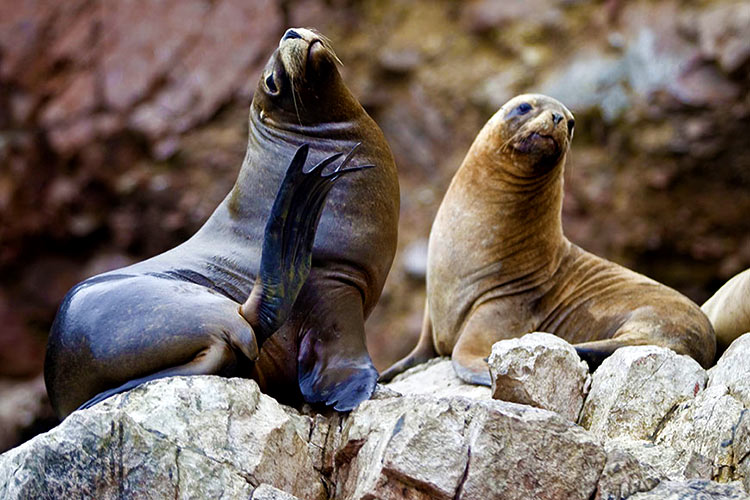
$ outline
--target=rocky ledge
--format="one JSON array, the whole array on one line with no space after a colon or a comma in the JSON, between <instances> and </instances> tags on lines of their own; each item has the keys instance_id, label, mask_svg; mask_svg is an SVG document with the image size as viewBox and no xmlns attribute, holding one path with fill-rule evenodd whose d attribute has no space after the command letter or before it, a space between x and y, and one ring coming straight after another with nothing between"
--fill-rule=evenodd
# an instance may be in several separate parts
<instances>
[{"instance_id":1,"label":"rocky ledge","mask_svg":"<svg viewBox=\"0 0 750 500\"><path fill-rule=\"evenodd\" d=\"M54 429L0 456L0 498L131 498L374 499L516 499L593 499L746 498L750 480L750 362L750 333L736 340L714 367L706 372L694 360L666 349L647 346L619 349L590 376L572 348L552 335L537 333L496 344L490 359L493 388L469 386L456 379L448 359L436 359L399 376L349 415L322 414L286 407L261 393L254 381L213 377L177 377L149 383L84 411L76 412Z\"/></svg>"}]
</instances>

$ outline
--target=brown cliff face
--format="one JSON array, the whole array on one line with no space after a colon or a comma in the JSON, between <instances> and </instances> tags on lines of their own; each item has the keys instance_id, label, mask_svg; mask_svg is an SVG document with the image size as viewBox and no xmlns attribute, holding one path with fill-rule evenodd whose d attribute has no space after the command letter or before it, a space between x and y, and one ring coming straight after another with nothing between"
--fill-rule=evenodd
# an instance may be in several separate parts
<instances>
[{"instance_id":1,"label":"brown cliff face","mask_svg":"<svg viewBox=\"0 0 750 500\"><path fill-rule=\"evenodd\" d=\"M381 369L413 346L421 322L423 251L430 225L448 183L481 125L508 97L526 91L545 92L563 101L576 115L576 132L568 162L563 220L568 238L586 249L636 269L683 292L700 303L730 276L750 265L750 154L746 144L750 118L750 5L733 2L489 2L326 2L322 0L243 2L238 0L104 3L80 0L57 3L0 3L0 325L0 376L31 377L41 369L44 339L60 299L68 288L85 277L161 252L191 236L230 189L245 150L247 104L261 67L287 25L315 26L335 42L345 80L383 130L392 147L401 176L402 202L399 252L381 300L368 325L374 362Z\"/></svg>"}]
</instances>

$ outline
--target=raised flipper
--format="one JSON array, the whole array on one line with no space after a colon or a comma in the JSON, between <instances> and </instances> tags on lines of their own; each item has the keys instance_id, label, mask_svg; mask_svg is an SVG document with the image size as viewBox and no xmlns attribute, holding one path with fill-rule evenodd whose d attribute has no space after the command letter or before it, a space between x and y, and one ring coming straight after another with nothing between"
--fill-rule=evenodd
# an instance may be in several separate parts
<instances>
[{"instance_id":1,"label":"raised flipper","mask_svg":"<svg viewBox=\"0 0 750 500\"><path fill-rule=\"evenodd\" d=\"M303 169L308 153L309 145L303 144L297 151L290 164L274 202L265 230L259 275L247 301L240 308L240 312L255 330L259 347L268 338L286 321L298 295L310 272L315 235L326 198L335 181L345 174L372 167L373 165L358 166L344 169L351 159L359 144L355 145L339 166L330 173L324 173L325 167L341 157L341 152L325 159L306 172Z\"/></svg>"},{"instance_id":2,"label":"raised flipper","mask_svg":"<svg viewBox=\"0 0 750 500\"><path fill-rule=\"evenodd\" d=\"M432 336L432 326L429 313L429 307L426 302L424 313L421 333L417 344L413 350L405 357L395 363L380 375L379 382L387 382L393 379L397 375L411 368L427 361L437 356Z\"/></svg>"}]
</instances>

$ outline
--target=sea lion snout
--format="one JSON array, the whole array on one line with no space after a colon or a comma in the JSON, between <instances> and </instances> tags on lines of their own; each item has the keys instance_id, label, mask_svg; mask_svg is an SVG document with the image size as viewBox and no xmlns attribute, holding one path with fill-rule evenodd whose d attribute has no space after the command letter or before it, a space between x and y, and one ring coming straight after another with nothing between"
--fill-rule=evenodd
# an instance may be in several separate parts
<instances>
[{"instance_id":1,"label":"sea lion snout","mask_svg":"<svg viewBox=\"0 0 750 500\"><path fill-rule=\"evenodd\" d=\"M290 28L285 33L282 37L281 42L288 39L293 39L302 38L300 34L296 31L295 30Z\"/></svg>"},{"instance_id":2,"label":"sea lion snout","mask_svg":"<svg viewBox=\"0 0 750 500\"><path fill-rule=\"evenodd\" d=\"M321 64L339 62L327 38L313 30L304 28L290 28L284 33L279 42L278 54L286 72L292 80L298 82L305 79L308 70L318 70Z\"/></svg>"},{"instance_id":3,"label":"sea lion snout","mask_svg":"<svg viewBox=\"0 0 750 500\"><path fill-rule=\"evenodd\" d=\"M568 149L572 135L574 120L572 113L556 99L540 94L524 94L509 100L497 113L493 129L500 132L498 138L503 146L501 150L514 155L520 153L527 156L529 166L536 167L556 164L560 158Z\"/></svg>"},{"instance_id":4,"label":"sea lion snout","mask_svg":"<svg viewBox=\"0 0 750 500\"><path fill-rule=\"evenodd\" d=\"M334 52L330 42L325 36L312 29L302 28L290 28L280 37L278 48L273 52L260 76L251 110L251 121L258 121L278 129L294 129L307 128L303 133L310 134L310 127L318 127L320 123L346 121L352 118L352 113L359 114L363 111L346 87L336 67L340 62ZM334 107L330 106L331 101L342 105Z\"/></svg>"}]
</instances>

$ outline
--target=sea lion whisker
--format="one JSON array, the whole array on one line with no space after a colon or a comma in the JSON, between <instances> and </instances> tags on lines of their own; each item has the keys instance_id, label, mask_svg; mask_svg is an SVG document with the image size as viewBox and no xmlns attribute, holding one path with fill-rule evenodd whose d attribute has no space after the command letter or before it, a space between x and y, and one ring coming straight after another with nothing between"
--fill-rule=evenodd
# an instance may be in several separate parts
<instances>
[{"instance_id":1,"label":"sea lion whisker","mask_svg":"<svg viewBox=\"0 0 750 500\"><path fill-rule=\"evenodd\" d=\"M527 129L525 126L516 132L507 140L500 146L500 150L501 152L505 152L507 147L511 145L510 144L514 142L520 137L526 133Z\"/></svg>"},{"instance_id":2,"label":"sea lion whisker","mask_svg":"<svg viewBox=\"0 0 750 500\"><path fill-rule=\"evenodd\" d=\"M291 87L291 93L296 116L299 125L302 126L301 118L298 107L296 97L296 93L295 89L296 85L294 79L292 79L290 89Z\"/></svg>"},{"instance_id":3,"label":"sea lion whisker","mask_svg":"<svg viewBox=\"0 0 750 500\"><path fill-rule=\"evenodd\" d=\"M332 57L336 63L343 67L343 62L339 59L334 50L332 44L331 40L326 36L321 33L315 28L306 28L315 34L318 38L318 40Z\"/></svg>"}]
</instances>

